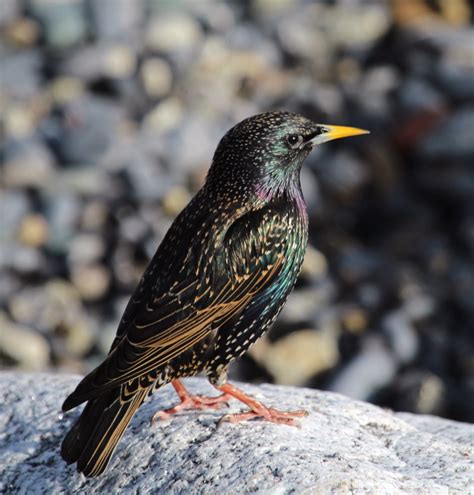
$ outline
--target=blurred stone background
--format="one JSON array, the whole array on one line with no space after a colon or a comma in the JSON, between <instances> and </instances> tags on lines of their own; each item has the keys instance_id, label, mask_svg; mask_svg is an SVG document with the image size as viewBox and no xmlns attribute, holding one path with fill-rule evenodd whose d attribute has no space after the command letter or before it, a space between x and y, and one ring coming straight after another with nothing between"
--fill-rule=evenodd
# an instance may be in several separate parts
<instances>
[{"instance_id":1,"label":"blurred stone background","mask_svg":"<svg viewBox=\"0 0 474 495\"><path fill-rule=\"evenodd\" d=\"M264 0L225 2L214 1L116 0L1 0L0 5L0 300L0 356L2 368L87 372L105 356L127 299L172 220L201 185L218 141L228 128L249 115L272 109L290 109L323 123L344 124L370 129L371 136L326 145L311 153L302 177L310 218L310 243L300 281L273 330L233 367L232 378L316 387L337 391L398 410L436 414L463 421L474 421L474 100L474 61L473 2L466 0L320 1Z\"/></svg>"}]
</instances>

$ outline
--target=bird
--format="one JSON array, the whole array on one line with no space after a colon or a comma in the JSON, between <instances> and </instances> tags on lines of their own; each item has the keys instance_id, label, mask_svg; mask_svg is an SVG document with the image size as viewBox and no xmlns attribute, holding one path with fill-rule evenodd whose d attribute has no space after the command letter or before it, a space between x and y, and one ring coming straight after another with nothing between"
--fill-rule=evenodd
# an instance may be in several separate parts
<instances>
[{"instance_id":1,"label":"bird","mask_svg":"<svg viewBox=\"0 0 474 495\"><path fill-rule=\"evenodd\" d=\"M303 162L314 147L328 141L369 132L358 128L319 124L299 114L280 110L258 114L243 120L228 131L217 145L204 185L173 222L145 271L125 309L109 352L105 360L85 377L63 403L62 410L67 411L85 403L83 411L61 443L61 455L68 464L77 463L77 470L87 477L99 476L105 470L117 445L136 411L153 392L171 382L180 400L176 406L156 413L151 420L165 419L185 409L221 409L232 399L240 400L249 409L244 412L224 415L220 421L233 423L256 418L280 424L297 425L296 418L306 416L306 411L283 412L266 406L227 381L229 364L244 353L274 322L296 282L304 257L308 235L308 216L301 188L300 173ZM192 396L181 380L205 372L209 381L221 394L214 397Z\"/></svg>"}]
</instances>

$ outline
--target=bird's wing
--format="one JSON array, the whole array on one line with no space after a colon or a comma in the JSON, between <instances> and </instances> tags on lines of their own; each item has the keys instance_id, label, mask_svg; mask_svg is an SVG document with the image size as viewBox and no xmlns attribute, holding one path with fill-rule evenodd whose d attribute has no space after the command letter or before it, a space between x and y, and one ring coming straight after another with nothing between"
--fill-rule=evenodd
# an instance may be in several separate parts
<instances>
[{"instance_id":1,"label":"bird's wing","mask_svg":"<svg viewBox=\"0 0 474 495\"><path fill-rule=\"evenodd\" d=\"M185 263L167 292L146 302L128 326L127 330L103 363L84 379L73 394L74 398L64 407L69 408L108 390L127 383L135 390L137 384L131 382L153 372L184 352L203 339L213 330L238 315L254 296L266 288L278 274L284 261L284 250L271 250L273 241L271 229L267 228L256 233L251 227L252 219L246 215L232 224L218 246L214 246L213 255L195 260L190 256L186 258Z\"/></svg>"}]
</instances>

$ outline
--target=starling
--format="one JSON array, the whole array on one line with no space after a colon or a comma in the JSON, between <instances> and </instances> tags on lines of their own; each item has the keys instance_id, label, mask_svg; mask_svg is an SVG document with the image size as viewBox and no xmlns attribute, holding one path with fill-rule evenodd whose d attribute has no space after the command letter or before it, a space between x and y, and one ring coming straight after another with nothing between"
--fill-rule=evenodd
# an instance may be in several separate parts
<instances>
[{"instance_id":1,"label":"starling","mask_svg":"<svg viewBox=\"0 0 474 495\"><path fill-rule=\"evenodd\" d=\"M265 406L227 382L227 372L231 362L245 353L277 317L299 274L307 241L308 219L299 178L302 163L315 145L343 137L368 133L359 129L318 124L298 114L281 111L264 113L244 120L228 131L219 143L203 187L174 221L145 272L126 308L107 358L81 381L62 406L65 412L87 401L84 411L62 441L61 454L67 463L77 463L78 471L91 478L102 473L135 412L154 390L171 382L182 403L170 409L156 413L153 419L165 418L180 410L195 408L219 408L232 398L240 400L250 409L246 412L224 416L221 421L237 422L253 418L292 425L295 418L306 415L305 411L283 412ZM205 371L211 384L223 393L216 397L191 396L179 379L194 375Z\"/></svg>"}]
</instances>

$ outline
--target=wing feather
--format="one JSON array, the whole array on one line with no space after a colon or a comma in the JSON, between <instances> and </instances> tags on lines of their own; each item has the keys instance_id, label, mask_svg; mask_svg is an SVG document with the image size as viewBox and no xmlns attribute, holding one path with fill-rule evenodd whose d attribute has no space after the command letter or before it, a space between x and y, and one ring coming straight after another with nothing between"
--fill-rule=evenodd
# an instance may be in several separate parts
<instances>
[{"instance_id":1,"label":"wing feather","mask_svg":"<svg viewBox=\"0 0 474 495\"><path fill-rule=\"evenodd\" d=\"M226 243L224 238L218 250L214 244L214 253L211 261L206 264L202 259L194 260L188 254L185 258L190 264L182 267L168 292L142 302L141 310L126 310L123 322L134 315L127 325L126 331L120 328L114 345L106 360L79 384L66 408L72 407L84 401L159 369L206 337L212 331L241 313L254 297L268 286L279 273L284 262L284 251L268 256L271 236L266 239L258 239L253 243L247 239L248 233L241 232L242 236L237 242ZM196 270L196 266L201 266L205 271Z\"/></svg>"}]
</instances>

